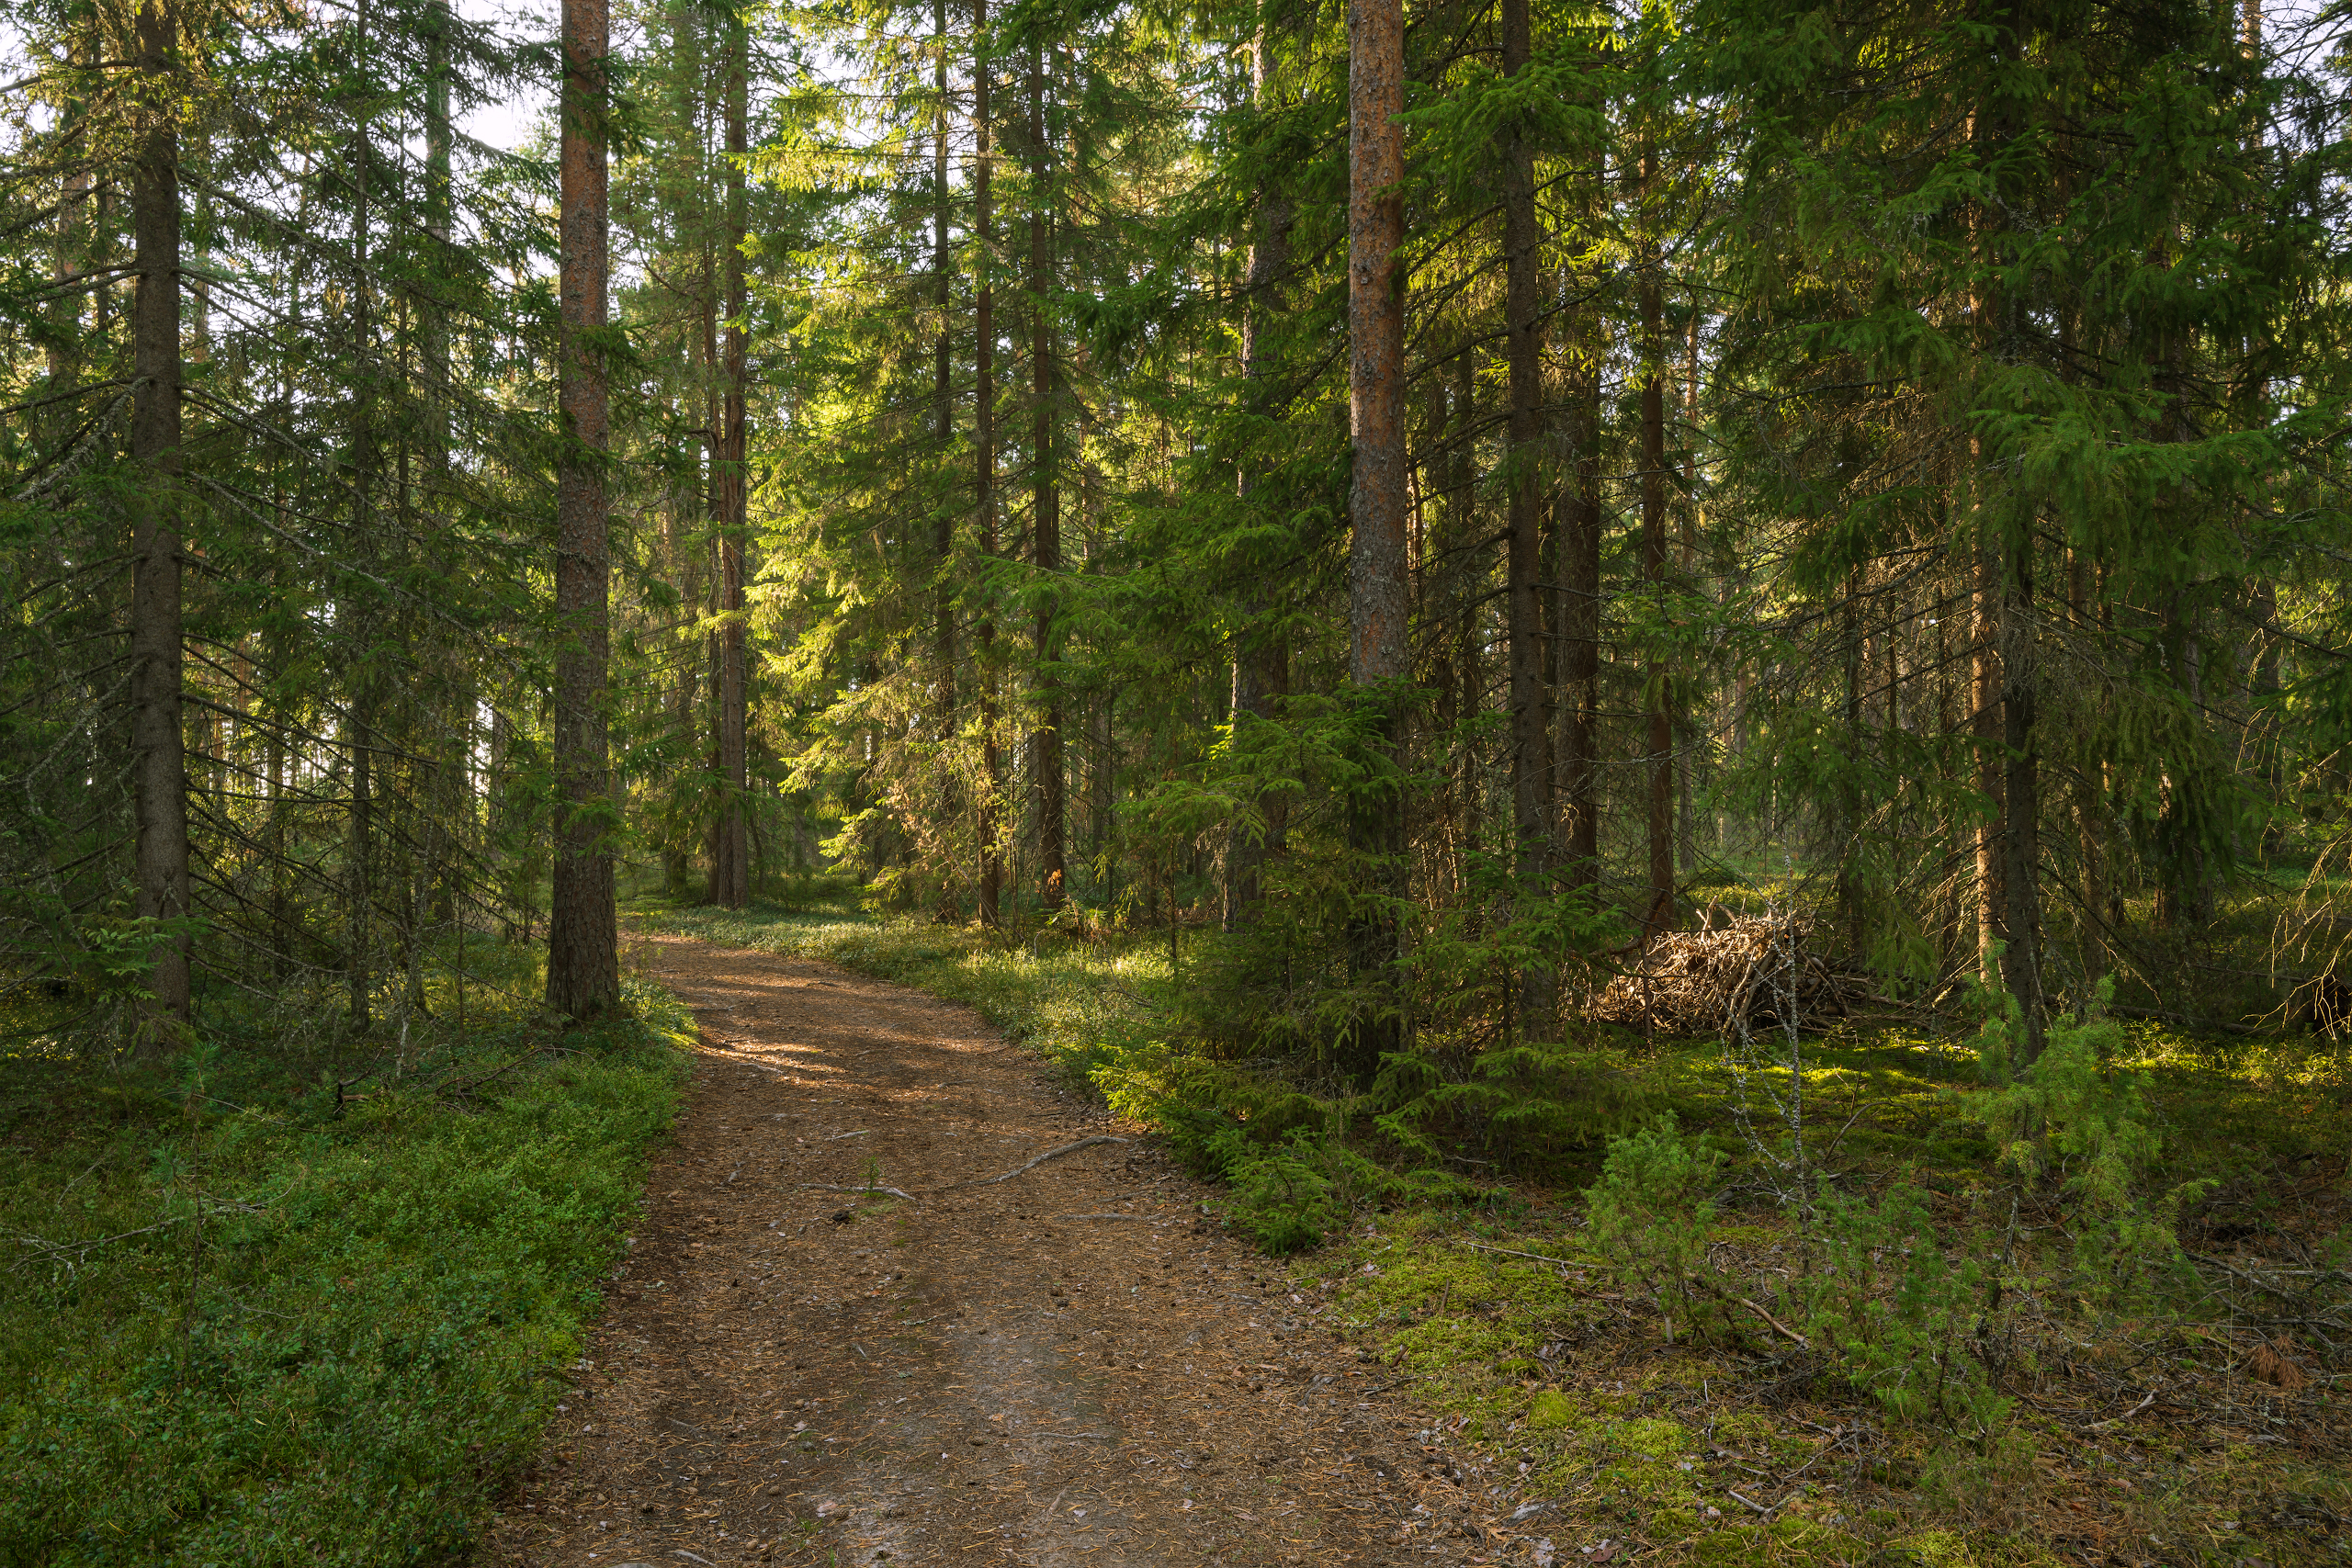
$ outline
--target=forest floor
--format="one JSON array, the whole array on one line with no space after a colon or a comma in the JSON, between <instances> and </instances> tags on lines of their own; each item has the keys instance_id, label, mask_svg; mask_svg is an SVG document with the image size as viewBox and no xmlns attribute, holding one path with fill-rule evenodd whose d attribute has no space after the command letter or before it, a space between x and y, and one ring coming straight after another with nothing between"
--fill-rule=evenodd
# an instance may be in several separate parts
<instances>
[{"instance_id":1,"label":"forest floor","mask_svg":"<svg viewBox=\"0 0 2352 1568\"><path fill-rule=\"evenodd\" d=\"M1371 1563L1484 1561L1504 1545L1475 1470L1388 1390L1394 1380L1317 1321L1331 1308L1202 1219L1203 1188L964 1008L818 962L649 933L630 941L630 957L692 1006L703 1032L689 1100L649 1178L647 1214L541 1458L506 1505L476 1561L508 1568L697 1562Z\"/></svg>"}]
</instances>

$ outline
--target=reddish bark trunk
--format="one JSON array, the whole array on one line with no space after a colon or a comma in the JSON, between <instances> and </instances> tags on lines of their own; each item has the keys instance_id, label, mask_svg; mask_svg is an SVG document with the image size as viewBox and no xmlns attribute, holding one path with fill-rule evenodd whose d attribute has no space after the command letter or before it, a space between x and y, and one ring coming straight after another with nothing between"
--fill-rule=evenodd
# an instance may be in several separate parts
<instances>
[{"instance_id":1,"label":"reddish bark trunk","mask_svg":"<svg viewBox=\"0 0 2352 1568\"><path fill-rule=\"evenodd\" d=\"M1032 735L1032 764L1038 787L1039 897L1048 911L1066 901L1066 799L1061 690L1053 668L1057 601L1052 583L1061 566L1052 400L1053 355L1047 298L1052 279L1048 212L1050 180L1042 47L1031 44L1028 125L1032 166L1029 288L1033 311L1033 559L1041 585L1034 636L1040 702L1037 725Z\"/></svg>"},{"instance_id":2,"label":"reddish bark trunk","mask_svg":"<svg viewBox=\"0 0 2352 1568\"><path fill-rule=\"evenodd\" d=\"M1408 673L1402 288L1396 267L1403 233L1402 73L1403 17L1400 0L1351 0L1349 9L1351 122L1349 246L1350 403L1351 444L1350 597L1351 601L1351 681L1367 686Z\"/></svg>"},{"instance_id":3,"label":"reddish bark trunk","mask_svg":"<svg viewBox=\"0 0 2352 1568\"><path fill-rule=\"evenodd\" d=\"M993 361L995 326L993 314L990 104L987 31L987 0L974 0L975 253L978 279L976 308L976 444L978 450L978 516L982 562L995 555L997 546ZM984 925L998 925L1004 868L998 839L997 808L1001 763L996 728L993 654L995 630L992 612L984 602L975 632L978 653L979 714L983 744L983 771L976 823L980 856L978 914Z\"/></svg>"},{"instance_id":4,"label":"reddish bark trunk","mask_svg":"<svg viewBox=\"0 0 2352 1568\"><path fill-rule=\"evenodd\" d=\"M563 0L563 67L560 160L560 409L566 440L559 459L555 595L557 650L552 716L556 807L547 1000L556 1013L584 1023L619 1011L614 863L607 835L611 807L607 776L606 692L609 635L609 506L603 467L609 442L607 380L600 338L607 321L608 173L605 148L609 15L605 0Z\"/></svg>"},{"instance_id":5,"label":"reddish bark trunk","mask_svg":"<svg viewBox=\"0 0 2352 1568\"><path fill-rule=\"evenodd\" d=\"M726 62L727 247L722 264L727 317L718 472L720 615L718 656L718 804L709 895L711 902L730 908L744 908L750 901L745 593L745 537L748 521L746 394L745 279L742 251L746 230L743 160L747 150L747 28L738 21L726 23L728 57Z\"/></svg>"},{"instance_id":6,"label":"reddish bark trunk","mask_svg":"<svg viewBox=\"0 0 2352 1568\"><path fill-rule=\"evenodd\" d=\"M1547 739L1544 612L1541 600L1542 516L1537 446L1540 434L1541 384L1538 229L1532 150L1515 125L1506 140L1504 177L1510 471L1508 570L1509 695L1516 867L1523 898L1539 898L1549 893L1553 781ZM1529 0L1503 0L1501 17L1505 72L1516 77L1532 60ZM1553 976L1547 964L1532 965L1521 978L1520 1005L1530 1027L1548 1027L1554 1004Z\"/></svg>"}]
</instances>

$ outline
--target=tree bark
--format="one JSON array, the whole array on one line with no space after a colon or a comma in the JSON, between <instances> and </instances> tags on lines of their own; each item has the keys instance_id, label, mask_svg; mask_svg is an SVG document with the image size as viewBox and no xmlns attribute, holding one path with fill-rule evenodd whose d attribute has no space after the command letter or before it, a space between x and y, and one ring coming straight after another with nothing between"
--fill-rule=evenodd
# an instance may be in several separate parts
<instances>
[{"instance_id":1,"label":"tree bark","mask_svg":"<svg viewBox=\"0 0 2352 1568\"><path fill-rule=\"evenodd\" d=\"M938 326L933 354L938 446L944 462L953 449L955 415L952 388L951 287L949 241L948 92L949 79L946 0L934 0L936 105L933 118L933 269ZM934 522L933 648L935 726L941 750L942 814L952 822L959 808L953 772L945 749L952 745L958 724L954 576L955 510L947 497L942 497ZM935 918L944 922L956 920L959 913L954 873L943 866Z\"/></svg>"},{"instance_id":2,"label":"tree bark","mask_svg":"<svg viewBox=\"0 0 2352 1568\"><path fill-rule=\"evenodd\" d=\"M1350 682L1360 687L1385 686L1409 676L1406 517L1407 460L1404 423L1403 290L1396 263L1403 235L1403 18L1401 0L1349 0L1350 94L1349 314L1351 440ZM1404 825L1396 802L1384 792L1364 790L1351 810L1351 840L1374 863L1375 903L1355 919L1351 942L1352 966L1374 997L1370 1015L1361 1018L1343 1053L1343 1066L1360 1081L1368 1081L1398 1035L1390 1008L1388 969L1397 956L1398 926L1388 910L1397 894ZM1380 750L1393 756L1400 742L1401 716L1393 707L1383 716Z\"/></svg>"},{"instance_id":3,"label":"tree bark","mask_svg":"<svg viewBox=\"0 0 2352 1568\"><path fill-rule=\"evenodd\" d=\"M605 705L609 645L609 506L604 468L609 440L607 374L601 338L607 321L608 245L607 77L609 16L606 0L563 0L560 206L560 406L564 443L558 459L558 540L555 568L556 654L552 737L557 800L546 1001L553 1011L580 1023L597 1021L620 1011L614 862L606 830L610 812Z\"/></svg>"},{"instance_id":4,"label":"tree bark","mask_svg":"<svg viewBox=\"0 0 2352 1568\"><path fill-rule=\"evenodd\" d=\"M1601 532L1600 393L1597 368L1588 364L1576 388L1574 484L1563 505L1560 579L1562 639L1560 714L1557 741L1560 786L1565 797L1562 828L1564 871L1568 885L1589 890L1598 887L1598 681L1600 661Z\"/></svg>"},{"instance_id":5,"label":"tree bark","mask_svg":"<svg viewBox=\"0 0 2352 1568\"><path fill-rule=\"evenodd\" d=\"M2046 1012L2042 988L2039 885L2039 824L2040 811L2036 662L2033 657L2031 611L2035 585L2031 527L2020 525L2008 542L2003 696L2004 746L2006 755L2004 867L2008 938L2003 965L2007 987L2020 1007L2024 1027L2019 1069L2036 1060L2043 1044Z\"/></svg>"},{"instance_id":6,"label":"tree bark","mask_svg":"<svg viewBox=\"0 0 2352 1568\"><path fill-rule=\"evenodd\" d=\"M1408 673L1402 290L1396 261L1403 236L1402 182L1403 18L1400 0L1349 0L1351 123L1349 258L1350 408L1351 442L1350 593L1351 680L1363 686L1397 679Z\"/></svg>"},{"instance_id":7,"label":"tree bark","mask_svg":"<svg viewBox=\"0 0 2352 1568\"><path fill-rule=\"evenodd\" d=\"M2006 868L2003 849L2005 820L2005 773L1999 757L2005 730L1999 635L1999 589L1997 555L1989 544L1980 545L1975 558L1971 658L1971 707L1978 790L1988 805L1975 833L1979 977L1988 986L2000 979L1996 952L2007 939Z\"/></svg>"},{"instance_id":8,"label":"tree bark","mask_svg":"<svg viewBox=\"0 0 2352 1568\"><path fill-rule=\"evenodd\" d=\"M747 818L748 787L745 558L748 505L746 399L746 287L742 249L747 236L743 163L747 152L748 27L738 19L726 22L726 154L727 247L722 265L727 310L718 470L719 611L718 675L718 800L709 895L712 903L729 908L747 908L751 892Z\"/></svg>"},{"instance_id":9,"label":"tree bark","mask_svg":"<svg viewBox=\"0 0 2352 1568\"><path fill-rule=\"evenodd\" d=\"M1036 781L1039 893L1045 909L1058 909L1066 899L1066 790L1061 686L1055 670L1057 600L1054 583L1061 565L1053 404L1053 350L1048 299L1052 278L1049 232L1050 170L1042 44L1033 38L1030 45L1028 119L1031 167L1029 291L1032 297L1033 449L1033 563L1040 581L1035 634L1038 712L1031 740L1031 765Z\"/></svg>"},{"instance_id":10,"label":"tree bark","mask_svg":"<svg viewBox=\"0 0 2352 1568\"><path fill-rule=\"evenodd\" d=\"M973 0L975 66L974 70L976 313L976 421L978 525L983 569L997 548L993 359L995 331L992 280L991 150L987 0ZM984 774L977 804L976 825L980 859L978 915L986 927L999 925L1003 871L997 820L1001 763L996 727L993 612L984 596L975 632Z\"/></svg>"},{"instance_id":11,"label":"tree bark","mask_svg":"<svg viewBox=\"0 0 2352 1568\"><path fill-rule=\"evenodd\" d=\"M1522 900L1548 897L1552 838L1553 774L1550 764L1544 668L1544 628L1541 588L1542 524L1538 449L1542 390L1539 243L1532 150L1515 123L1506 138L1504 180L1509 466L1508 609L1510 713L1516 868ZM1517 77L1532 61L1530 0L1504 0L1500 10L1505 74ZM1521 976L1519 1004L1528 1027L1549 1030L1555 1003L1555 975L1546 964L1536 964Z\"/></svg>"},{"instance_id":12,"label":"tree bark","mask_svg":"<svg viewBox=\"0 0 2352 1568\"><path fill-rule=\"evenodd\" d=\"M143 121L131 188L137 284L133 343L135 385L130 450L140 475L131 540L130 690L135 824L134 912L145 920L177 921L192 916L185 749L181 720L184 657L179 478L181 470L180 211L178 184L176 13L165 0L146 0L136 17ZM150 950L150 996L142 1005L134 1049L145 1057L164 1054L183 1043L192 1018L192 941L185 931L160 939Z\"/></svg>"},{"instance_id":13,"label":"tree bark","mask_svg":"<svg viewBox=\"0 0 2352 1568\"><path fill-rule=\"evenodd\" d=\"M1665 346L1656 246L1645 237L1643 243L1644 275L1640 286L1643 375L1640 400L1643 455L1642 494L1644 578L1654 594L1662 594L1668 579L1665 479L1663 365ZM1642 920L1644 943L1676 927L1673 828L1673 745L1670 694L1671 671L1654 649L1645 670L1645 705L1649 712L1645 761L1647 784L1647 886ZM1646 201L1656 180L1656 152L1645 143L1642 157L1642 191Z\"/></svg>"}]
</instances>

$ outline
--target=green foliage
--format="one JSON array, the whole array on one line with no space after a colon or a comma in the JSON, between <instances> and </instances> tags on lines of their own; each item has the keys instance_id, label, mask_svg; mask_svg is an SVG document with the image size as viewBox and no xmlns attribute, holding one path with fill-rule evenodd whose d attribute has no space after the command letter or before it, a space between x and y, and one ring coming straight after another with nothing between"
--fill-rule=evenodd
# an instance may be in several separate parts
<instances>
[{"instance_id":1,"label":"green foliage","mask_svg":"<svg viewBox=\"0 0 2352 1568\"><path fill-rule=\"evenodd\" d=\"M1876 1398L1891 1416L1903 1419L1949 1418L1971 1434L1986 1438L2003 1423L2012 1402L1994 1390L1985 1366L1970 1346L1989 1332L1986 1316L1996 1270L1979 1252L1951 1259L1924 1195L1915 1188L1896 1185L1874 1203L1839 1192L1825 1180L1806 1228L1810 1270L1796 1289L1808 1331L1835 1359L1837 1373Z\"/></svg>"},{"instance_id":2,"label":"green foliage","mask_svg":"<svg viewBox=\"0 0 2352 1568\"><path fill-rule=\"evenodd\" d=\"M1370 1093L1376 1129L1412 1158L1428 1166L1442 1165L1449 1154L1475 1147L1479 1156L1515 1170L1551 1175L1657 1110L1657 1092L1639 1084L1618 1054L1562 1044L1524 1043L1464 1053L1432 1050L1389 1054Z\"/></svg>"},{"instance_id":3,"label":"green foliage","mask_svg":"<svg viewBox=\"0 0 2352 1568\"><path fill-rule=\"evenodd\" d=\"M1703 1332L1722 1322L1721 1292L1708 1258L1708 1230L1715 1211L1711 1189L1723 1166L1722 1156L1683 1138L1671 1113L1631 1134L1611 1141L1600 1180L1587 1190L1587 1243L1625 1287L1646 1295L1661 1314L1670 1340L1679 1327Z\"/></svg>"},{"instance_id":4,"label":"green foliage","mask_svg":"<svg viewBox=\"0 0 2352 1568\"><path fill-rule=\"evenodd\" d=\"M1977 1111L2000 1151L1999 1168L2030 1188L2055 1178L2079 1204L2074 1227L2075 1269L2092 1297L2103 1304L2126 1304L2180 1277L2186 1266L2172 1225L2161 1216L2199 1198L2212 1184L2209 1178L2183 1182L2151 1207L2137 1188L2163 1149L2143 1076L2113 1065L2129 1048L2123 1032L2114 1019L2096 1013L2088 1018L2052 1020L2041 1054L2012 1081L1978 1099ZM2019 1013L2014 999L2003 992L1990 999L1979 1055L1995 1073L2007 1066ZM2101 1003L2111 994L2111 986L2101 987Z\"/></svg>"},{"instance_id":5,"label":"green foliage","mask_svg":"<svg viewBox=\"0 0 2352 1568\"><path fill-rule=\"evenodd\" d=\"M644 1148L668 1123L684 1076L673 1041L692 1027L674 1001L639 991L639 1021L578 1036L479 1089L436 1094L512 1061L530 1042L497 1027L425 1078L374 1086L372 1097L338 1108L334 1092L272 1079L264 1061L195 1048L174 1077L129 1079L108 1126L68 1087L26 1099L23 1078L9 1085L10 1141L0 1152L0 1217L17 1256L0 1285L0 1468L13 1479L0 1501L0 1560L21 1564L375 1564L439 1561L473 1540L492 1499L540 1442L571 1359L639 1204Z\"/></svg>"}]
</instances>

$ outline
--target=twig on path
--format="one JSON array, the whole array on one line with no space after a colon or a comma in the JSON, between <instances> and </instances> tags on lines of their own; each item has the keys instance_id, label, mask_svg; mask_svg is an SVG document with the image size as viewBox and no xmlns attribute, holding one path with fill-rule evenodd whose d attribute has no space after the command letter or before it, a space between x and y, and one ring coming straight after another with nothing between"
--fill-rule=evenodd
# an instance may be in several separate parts
<instances>
[{"instance_id":1,"label":"twig on path","mask_svg":"<svg viewBox=\"0 0 2352 1568\"><path fill-rule=\"evenodd\" d=\"M874 1185L846 1186L799 1183L800 1190L862 1194L886 1194L910 1201L917 1201L915 1195L892 1187Z\"/></svg>"},{"instance_id":2,"label":"twig on path","mask_svg":"<svg viewBox=\"0 0 2352 1568\"><path fill-rule=\"evenodd\" d=\"M1093 1145L1106 1144L1125 1144L1132 1141L1127 1138L1105 1134L1095 1134L1042 1153L1020 1167L995 1177L956 1183L929 1190L944 1192L970 1187L997 1184L1012 1179L1046 1162Z\"/></svg>"}]
</instances>

